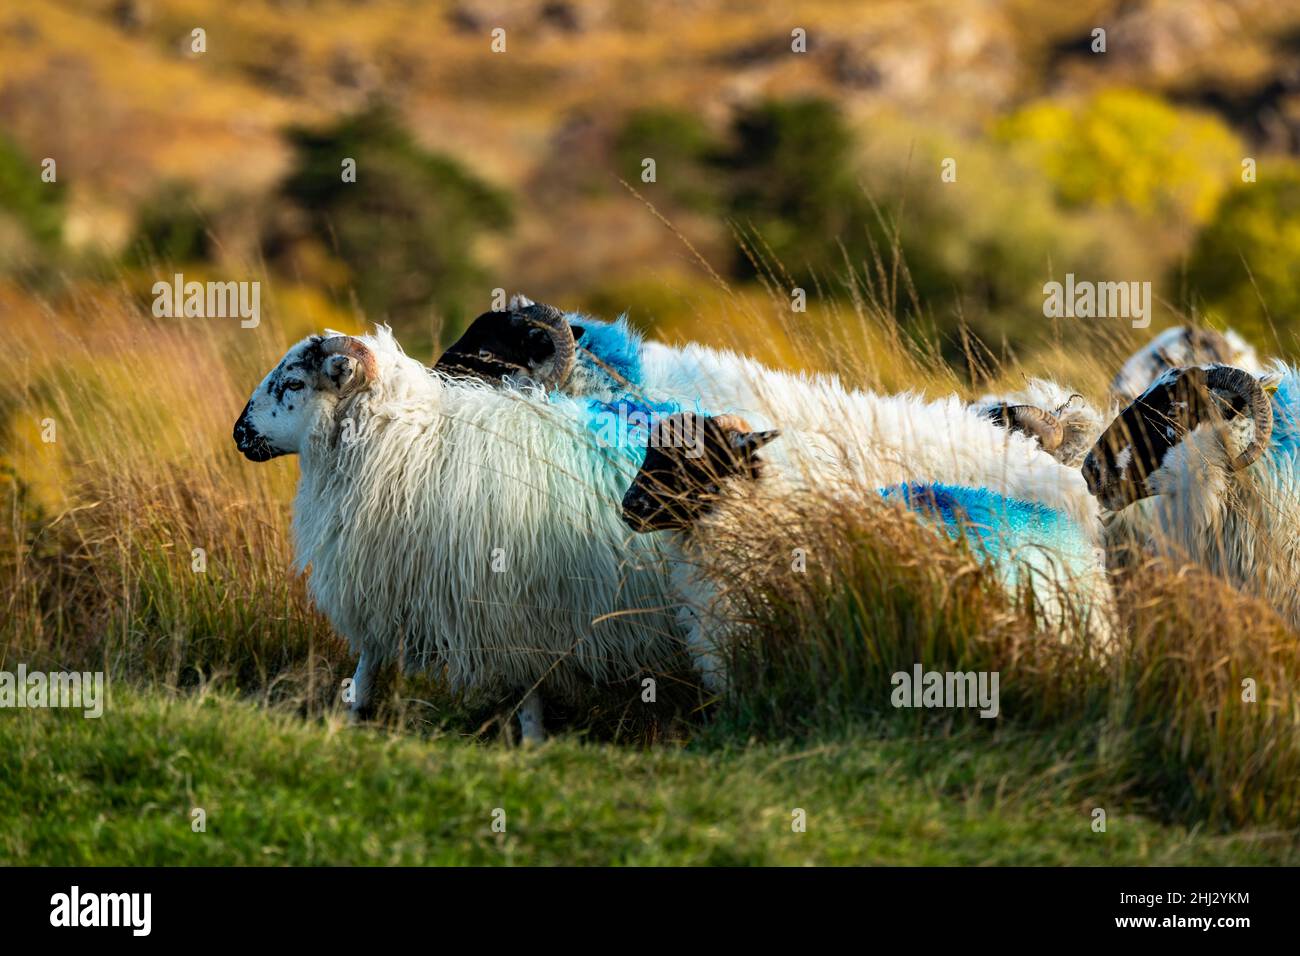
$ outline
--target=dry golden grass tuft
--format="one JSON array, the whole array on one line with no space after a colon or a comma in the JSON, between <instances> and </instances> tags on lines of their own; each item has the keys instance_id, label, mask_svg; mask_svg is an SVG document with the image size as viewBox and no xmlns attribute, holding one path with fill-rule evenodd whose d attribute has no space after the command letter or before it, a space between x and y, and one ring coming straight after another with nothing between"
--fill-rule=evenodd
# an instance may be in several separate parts
<instances>
[{"instance_id":1,"label":"dry golden grass tuft","mask_svg":"<svg viewBox=\"0 0 1300 956\"><path fill-rule=\"evenodd\" d=\"M1300 820L1300 642L1270 608L1202 570L1188 566L1177 568L1153 562L1132 574L1118 592L1128 630L1126 652L1113 679L1110 721L1114 734L1131 737L1135 761L1164 791L1161 802L1179 811L1195 810L1238 823Z\"/></svg>"}]
</instances>

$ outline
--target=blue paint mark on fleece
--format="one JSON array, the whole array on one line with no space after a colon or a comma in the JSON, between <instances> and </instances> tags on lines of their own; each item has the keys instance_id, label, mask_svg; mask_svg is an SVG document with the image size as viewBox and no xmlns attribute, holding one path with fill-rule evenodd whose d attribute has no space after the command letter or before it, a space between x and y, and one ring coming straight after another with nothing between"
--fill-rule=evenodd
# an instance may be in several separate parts
<instances>
[{"instance_id":1,"label":"blue paint mark on fleece","mask_svg":"<svg viewBox=\"0 0 1300 956\"><path fill-rule=\"evenodd\" d=\"M910 510L938 522L951 537L964 536L975 552L997 566L1008 583L1015 584L1019 578L1017 560L1054 559L1075 575L1095 567L1092 545L1078 524L1064 513L1040 504L1007 497L987 489L924 483L913 483L880 489L880 494L887 500L901 500Z\"/></svg>"},{"instance_id":2,"label":"blue paint mark on fleece","mask_svg":"<svg viewBox=\"0 0 1300 956\"><path fill-rule=\"evenodd\" d=\"M610 402L595 399L584 402L582 423L593 436L598 447L615 451L628 458L639 466L644 457L652 426L659 418L680 412L683 408L676 402L655 403L643 398L625 396Z\"/></svg>"},{"instance_id":3,"label":"blue paint mark on fleece","mask_svg":"<svg viewBox=\"0 0 1300 956\"><path fill-rule=\"evenodd\" d=\"M1274 422L1268 455L1271 460L1277 463L1288 462L1294 463L1300 455L1300 376L1295 369L1288 366L1280 384L1272 396Z\"/></svg>"},{"instance_id":4,"label":"blue paint mark on fleece","mask_svg":"<svg viewBox=\"0 0 1300 956\"><path fill-rule=\"evenodd\" d=\"M578 341L579 349L577 361L608 376L610 369L626 382L638 387L642 381L641 348L643 337L629 325L626 315L620 316L615 322L607 322L576 313L567 313L566 318L571 324L580 326L586 331ZM593 361L593 355L603 366Z\"/></svg>"}]
</instances>

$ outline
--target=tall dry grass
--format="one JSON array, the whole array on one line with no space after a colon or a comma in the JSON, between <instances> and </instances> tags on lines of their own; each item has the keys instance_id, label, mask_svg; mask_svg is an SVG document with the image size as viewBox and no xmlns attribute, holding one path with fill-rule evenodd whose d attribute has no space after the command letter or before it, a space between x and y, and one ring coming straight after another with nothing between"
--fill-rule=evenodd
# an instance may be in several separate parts
<instances>
[{"instance_id":1,"label":"tall dry grass","mask_svg":"<svg viewBox=\"0 0 1300 956\"><path fill-rule=\"evenodd\" d=\"M289 510L296 470L290 461L249 468L236 452L229 433L252 387L285 350L284 327L272 316L256 330L241 329L236 320L155 319L121 289L102 289L40 304L12 290L0 291L0 308L16 318L0 366L4 434L0 452L11 475L5 489L0 595L6 611L0 632L3 662L106 670L112 679L176 687L222 678L269 694L303 693L332 684L347 660L325 621L311 607L301 580L290 573Z\"/></svg>"},{"instance_id":2,"label":"tall dry grass","mask_svg":"<svg viewBox=\"0 0 1300 956\"><path fill-rule=\"evenodd\" d=\"M1148 561L1129 569L1118 590L1119 634L1104 646L1089 635L1083 607L1067 610L1065 631L1046 620L1027 589L1012 595L965 541L938 534L916 514L890 506L845 508L843 495L814 495L792 507L759 502L745 519L719 529L702 559L702 570L717 582L736 627L725 648L736 690L721 701L714 731L739 738L842 734L846 729L943 735L981 724L992 734L1008 726L1064 735L1091 766L1091 777L1169 817L1228 825L1261 824L1300 825L1300 643L1270 608L1203 571ZM895 709L891 677L920 663L926 671L998 673L1001 714L995 722L982 720L975 709Z\"/></svg>"},{"instance_id":3,"label":"tall dry grass","mask_svg":"<svg viewBox=\"0 0 1300 956\"><path fill-rule=\"evenodd\" d=\"M251 389L305 329L272 307L253 331L232 320L155 319L130 295L115 287L81 286L46 302L13 288L0 288L0 311L7 316L7 348L0 351L0 667L105 669L113 682L173 691L217 681L265 701L290 701L310 715L338 706L338 684L353 666L344 645L312 607L292 565L288 515L298 466L291 458L254 466L237 454L229 432ZM945 734L965 715L895 712L889 705L890 675L920 661L930 670L999 671L1003 717L987 724L1069 735L1101 776L1167 815L1232 824L1300 825L1300 721L1296 700L1300 645L1270 611L1204 574L1142 565L1124 579L1122 640L1106 655L1075 634L1045 640L1032 606L1008 596L968 550L892 508L853 512L811 499L767 524L781 534L716 541L711 553L720 579L735 582L742 636L732 649L736 693L715 708L708 739L849 732L870 724L874 732ZM779 333L803 366L837 371L853 384L931 392L1017 386L1028 369L1053 372L1095 398L1138 333L1093 332L1022 365L1017 355L972 354L964 375L941 363L932 338L891 318L907 286L906 267L883 256L853 280L850 298L810 315L792 315L779 275L759 295L726 293L736 326ZM575 705L562 718L605 737L644 742L701 730L704 709L696 689L675 675L665 686L678 724L639 727L628 687ZM442 723L469 735L504 723L502 706L458 701L442 696L433 677L398 681L394 697L408 702L387 715L403 727ZM789 573L791 534L805 542L809 573ZM1256 680L1258 700L1242 701L1241 679ZM41 440L52 420L54 441Z\"/></svg>"}]
</instances>

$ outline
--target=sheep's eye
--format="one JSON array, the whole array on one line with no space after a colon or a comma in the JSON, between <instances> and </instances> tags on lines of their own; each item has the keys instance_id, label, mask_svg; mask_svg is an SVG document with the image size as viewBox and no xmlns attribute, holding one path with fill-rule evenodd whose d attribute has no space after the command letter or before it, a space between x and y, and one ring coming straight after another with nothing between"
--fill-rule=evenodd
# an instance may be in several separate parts
<instances>
[{"instance_id":1,"label":"sheep's eye","mask_svg":"<svg viewBox=\"0 0 1300 956\"><path fill-rule=\"evenodd\" d=\"M303 389L305 386L304 382L297 380L291 380L286 383L285 388L288 390L295 391Z\"/></svg>"}]
</instances>

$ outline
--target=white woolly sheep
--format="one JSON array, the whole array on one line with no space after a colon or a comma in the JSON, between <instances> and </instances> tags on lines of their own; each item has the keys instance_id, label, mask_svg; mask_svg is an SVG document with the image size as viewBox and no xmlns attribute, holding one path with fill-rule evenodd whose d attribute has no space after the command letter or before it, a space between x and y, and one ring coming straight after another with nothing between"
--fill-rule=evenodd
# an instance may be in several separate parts
<instances>
[{"instance_id":1,"label":"white woolly sheep","mask_svg":"<svg viewBox=\"0 0 1300 956\"><path fill-rule=\"evenodd\" d=\"M726 525L755 520L769 522L802 490L769 469L759 451L783 433L772 430L754 432L745 420L731 415L712 417L687 413L671 415L659 422L640 469L623 498L623 520L637 532L673 531L668 560L678 602L678 621L687 635L687 644L707 687L718 692L726 689L727 679L721 644L734 624L725 599L744 568L728 568L725 583L714 578L705 555L715 535ZM1060 632L1078 617L1083 628L1103 649L1108 646L1113 626L1112 598L1101 557L1084 528L1060 512L979 489L919 482L876 490L842 485L836 489L839 507L867 507L882 500L895 501L937 523L950 534L966 536L975 554L990 563L1013 596L1027 582L1045 619Z\"/></svg>"},{"instance_id":2,"label":"white woolly sheep","mask_svg":"<svg viewBox=\"0 0 1300 956\"><path fill-rule=\"evenodd\" d=\"M294 346L255 391L234 428L237 447L254 462L296 452L302 465L293 519L297 564L310 572L310 593L359 658L354 687L357 712L370 705L376 667L395 660L412 669L433 669L454 689L497 685L526 693L519 716L526 740L542 736L541 703L534 689L565 694L581 683L617 680L666 665L682 644L667 606L668 586L656 540L627 534L617 507L641 453L631 438L602 448L592 433L593 412L585 403L532 391L497 391L478 382L451 382L405 355L386 328L369 337L312 336Z\"/></svg>"}]
</instances>

